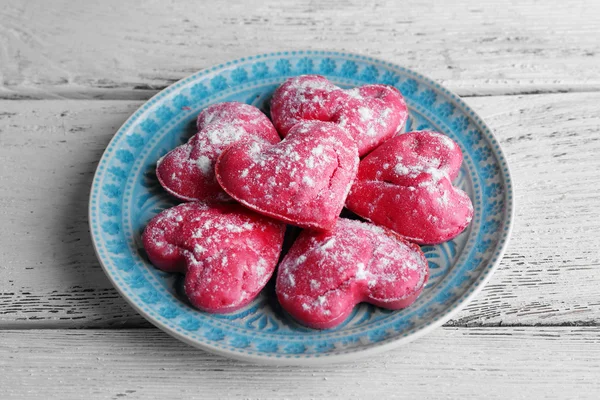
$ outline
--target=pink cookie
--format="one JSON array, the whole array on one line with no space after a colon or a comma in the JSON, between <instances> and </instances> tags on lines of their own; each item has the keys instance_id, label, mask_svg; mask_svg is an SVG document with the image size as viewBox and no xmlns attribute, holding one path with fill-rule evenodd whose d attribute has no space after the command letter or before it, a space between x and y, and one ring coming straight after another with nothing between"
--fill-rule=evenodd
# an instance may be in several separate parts
<instances>
[{"instance_id":1,"label":"pink cookie","mask_svg":"<svg viewBox=\"0 0 600 400\"><path fill-rule=\"evenodd\" d=\"M214 165L218 157L227 146L242 139L261 139L273 144L279 142L280 138L270 121L261 111L250 105L235 102L213 104L200 113L197 120L198 133L191 138L187 143L176 148L170 152L158 162L156 171L159 182L171 194L184 201L221 201L229 199L217 183L214 173Z\"/></svg>"},{"instance_id":2,"label":"pink cookie","mask_svg":"<svg viewBox=\"0 0 600 400\"><path fill-rule=\"evenodd\" d=\"M184 203L164 211L153 218L146 227L142 237L144 247L152 264L163 271L186 273L184 286L186 294L193 305L202 310L213 313L221 313L233 311L244 306L253 300L270 279L276 266L282 247L285 225L276 222L252 212L237 204L224 204Z\"/></svg>"},{"instance_id":3,"label":"pink cookie","mask_svg":"<svg viewBox=\"0 0 600 400\"><path fill-rule=\"evenodd\" d=\"M271 145L264 142L250 141L236 143L223 152L219 158L215 168L218 181L225 191L236 200L253 210L291 224L306 228L330 229L338 218L355 175L359 161L355 144L345 131L331 123L313 121L300 123L290 130L290 135L276 145Z\"/></svg>"},{"instance_id":4,"label":"pink cookie","mask_svg":"<svg viewBox=\"0 0 600 400\"><path fill-rule=\"evenodd\" d=\"M276 292L280 303L284 309L298 321L310 327L322 329L334 327L344 321L357 303L366 302L388 309L399 309L407 307L414 302L421 292L428 278L428 266L426 258L418 246L406 241L391 231L367 223L340 218L332 231L326 232L303 231L281 263L278 269L276 285Z\"/></svg>"},{"instance_id":5,"label":"pink cookie","mask_svg":"<svg viewBox=\"0 0 600 400\"><path fill-rule=\"evenodd\" d=\"M452 185L452 181L457 177L462 161L462 153L458 145L448 137L437 132L422 131L403 134L388 140L361 161L357 177L346 202L347 208L362 217L393 230L411 241L421 244L436 244L452 239L462 232L471 221L473 214L473 207L470 199L466 193Z\"/></svg>"},{"instance_id":6,"label":"pink cookie","mask_svg":"<svg viewBox=\"0 0 600 400\"><path fill-rule=\"evenodd\" d=\"M311 120L330 121L347 130L357 143L360 157L364 155L395 134L403 128L408 116L407 107L403 98L399 91L393 87L384 85L368 85L347 90L343 90L330 82L326 78L316 75L304 75L289 79L276 90L271 101L271 115L274 125L284 138L297 122Z\"/></svg>"}]
</instances>

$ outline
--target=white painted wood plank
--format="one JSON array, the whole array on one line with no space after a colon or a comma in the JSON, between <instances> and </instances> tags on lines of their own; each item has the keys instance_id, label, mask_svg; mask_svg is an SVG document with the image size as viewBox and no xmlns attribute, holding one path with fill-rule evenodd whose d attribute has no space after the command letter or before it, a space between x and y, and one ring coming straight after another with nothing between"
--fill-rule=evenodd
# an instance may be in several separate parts
<instances>
[{"instance_id":1,"label":"white painted wood plank","mask_svg":"<svg viewBox=\"0 0 600 400\"><path fill-rule=\"evenodd\" d=\"M0 327L19 326L24 321L61 326L81 323L93 326L110 326L114 323L137 326L145 321L132 310L112 287L99 265L94 253L88 228L87 207L92 178L98 161L111 137L140 104L134 102L106 101L3 101L0 106L0 179L1 237L2 261L0 265Z\"/></svg>"},{"instance_id":2,"label":"white painted wood plank","mask_svg":"<svg viewBox=\"0 0 600 400\"><path fill-rule=\"evenodd\" d=\"M366 3L359 0L332 0L327 2L270 0L261 2L231 1L225 7L219 2L179 1L175 2L106 0L99 2L52 0L4 0L0 14L0 95L4 98L74 98L139 99L149 97L154 91L205 67L252 54L295 49L328 49L353 52L379 57L420 71L463 95L503 94L557 91L587 91L600 89L600 2L592 0L572 2L523 0L514 2L465 0L451 2L378 0Z\"/></svg>"},{"instance_id":3,"label":"white painted wood plank","mask_svg":"<svg viewBox=\"0 0 600 400\"><path fill-rule=\"evenodd\" d=\"M600 300L597 289L600 285L600 130L600 105L598 95L571 95L565 95L471 98L466 100L488 123L500 141L508 159L514 183L516 209L513 235L500 267L481 295L462 312L454 322L459 325L502 324L598 324L600 320Z\"/></svg>"},{"instance_id":4,"label":"white painted wood plank","mask_svg":"<svg viewBox=\"0 0 600 400\"><path fill-rule=\"evenodd\" d=\"M88 194L95 165L107 143L118 127L140 103L123 101L1 101L0 125L0 247L3 251L0 268L0 328L46 327L95 327L148 325L115 292L100 268L91 247L86 218ZM598 198L600 183L600 115L598 108L600 93L563 94L472 98L466 99L486 120L495 131L509 159L515 185L517 209L514 235L501 266L482 293L450 323L458 325L543 324L597 324L600 320L600 301L597 296L600 285L600 204Z\"/></svg>"},{"instance_id":5,"label":"white painted wood plank","mask_svg":"<svg viewBox=\"0 0 600 400\"><path fill-rule=\"evenodd\" d=\"M441 399L597 399L600 395L600 328L502 328L441 328L414 342L385 354L352 363L319 367L274 367L246 364L212 355L192 348L155 329L119 330L46 330L0 331L0 396L4 399L166 399L171 398L294 399L334 398L353 399L398 398Z\"/></svg>"}]
</instances>

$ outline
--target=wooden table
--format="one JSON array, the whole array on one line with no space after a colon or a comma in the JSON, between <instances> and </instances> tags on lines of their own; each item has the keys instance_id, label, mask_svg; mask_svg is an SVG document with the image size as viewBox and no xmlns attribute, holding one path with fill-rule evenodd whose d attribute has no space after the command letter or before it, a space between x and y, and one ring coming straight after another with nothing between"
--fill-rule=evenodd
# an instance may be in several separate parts
<instances>
[{"instance_id":1,"label":"wooden table","mask_svg":"<svg viewBox=\"0 0 600 400\"><path fill-rule=\"evenodd\" d=\"M218 2L104 0L100 2L2 0L0 7L0 243L0 399L235 398L509 398L600 398L600 2L596 1L461 1L452 6L414 0L404 2L331 0L324 4L306 1L234 2L224 6ZM90 184L98 160L114 132L139 105L162 88L202 68L243 56L286 49L333 49L371 55L418 70L460 94L492 127L507 155L515 185L517 211L513 236L503 262L483 292L458 316L433 333L386 354L355 363L314 368L252 366L208 354L179 342L151 326L116 293L101 269L91 246L86 213Z\"/></svg>"}]
</instances>

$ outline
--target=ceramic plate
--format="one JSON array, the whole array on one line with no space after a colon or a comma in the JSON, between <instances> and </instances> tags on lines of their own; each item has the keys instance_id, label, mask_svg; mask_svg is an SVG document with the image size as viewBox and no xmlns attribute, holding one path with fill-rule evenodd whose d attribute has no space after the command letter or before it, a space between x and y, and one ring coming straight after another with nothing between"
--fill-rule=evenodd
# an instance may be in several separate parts
<instances>
[{"instance_id":1,"label":"ceramic plate","mask_svg":"<svg viewBox=\"0 0 600 400\"><path fill-rule=\"evenodd\" d=\"M512 190L507 164L497 141L482 120L454 94L428 78L400 66L359 55L319 51L297 51L247 57L208 69L175 83L155 96L134 113L116 134L106 149L97 169L92 188L89 208L92 237L99 260L114 285L133 307L152 323L182 341L214 353L247 361L283 364L317 364L352 360L360 356L371 355L411 341L447 321L482 288L499 262L509 236L513 212ZM192 308L181 291L182 276L157 271L145 258L140 239L141 232L149 219L175 202L158 184L154 171L157 160L195 133L195 119L200 110L213 103L228 101L246 102L267 111L269 98L276 87L288 77L301 74L322 74L343 88L379 82L397 87L405 97L410 111L407 130L435 130L447 134L459 144L464 154L464 163L456 184L470 195L475 209L473 221L465 232L454 240L440 245L423 247L431 269L430 279L420 298L405 310L389 311L365 304L358 306L343 324L333 330L319 331L305 328L287 317L276 302L272 283L248 306L231 314L211 315Z\"/></svg>"}]
</instances>

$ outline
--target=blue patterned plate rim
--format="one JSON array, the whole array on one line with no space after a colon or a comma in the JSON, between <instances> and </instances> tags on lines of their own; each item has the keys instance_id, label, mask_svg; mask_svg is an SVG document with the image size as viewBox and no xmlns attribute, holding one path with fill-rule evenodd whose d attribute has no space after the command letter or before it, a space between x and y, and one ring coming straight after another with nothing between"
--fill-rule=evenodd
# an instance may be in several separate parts
<instances>
[{"instance_id":1,"label":"blue patterned plate rim","mask_svg":"<svg viewBox=\"0 0 600 400\"><path fill-rule=\"evenodd\" d=\"M508 243L514 217L513 190L507 162L498 142L480 117L456 95L432 80L412 70L370 57L334 51L288 51L246 57L205 69L173 84L151 98L126 121L109 143L99 163L93 180L89 205L89 222L94 248L101 265L112 283L120 293L139 313L156 326L183 342L223 356L256 363L311 365L347 361L388 350L413 340L442 325L463 308L485 285L500 261ZM228 80L234 84L249 81L249 75L244 66L251 67L251 73L263 84L280 82L287 77L307 73L320 73L341 84L387 83L398 87L406 97L412 112L435 125L460 137L465 159L475 195L476 212L481 217L469 228L468 253L453 260L437 291L422 296L417 302L420 308L397 318L391 314L366 327L320 332L302 330L286 338L259 331L249 331L232 326L180 304L168 304L172 300L148 281L147 268L134 252L133 238L124 238L130 248L123 247L118 237L127 225L122 220L130 217L129 210L120 211L126 200L122 192L131 192L132 183L126 166L137 163L136 159L161 128L147 115L151 109L177 94L171 101L177 107L185 97L181 92L193 83L198 82L191 90L198 88L201 107L182 107L182 117L169 116L173 125L214 101L216 95L225 96L231 92ZM172 318L183 317L181 313L197 313L197 320L190 317L174 325ZM445 99L435 114L431 113L438 94ZM269 75L267 62L275 62L275 78ZM149 290L140 295L136 289L141 281ZM314 71L314 61L320 61L319 70ZM345 62L339 72L336 63L341 61ZM480 165L491 157L492 164ZM121 186L106 182L117 181L118 176ZM167 304L158 311L155 304ZM296 67L292 67L290 61L297 61ZM492 203L476 204L476 200ZM464 136L467 127L474 127ZM124 279L121 273L131 275ZM457 111L460 115L451 119Z\"/></svg>"}]
</instances>

